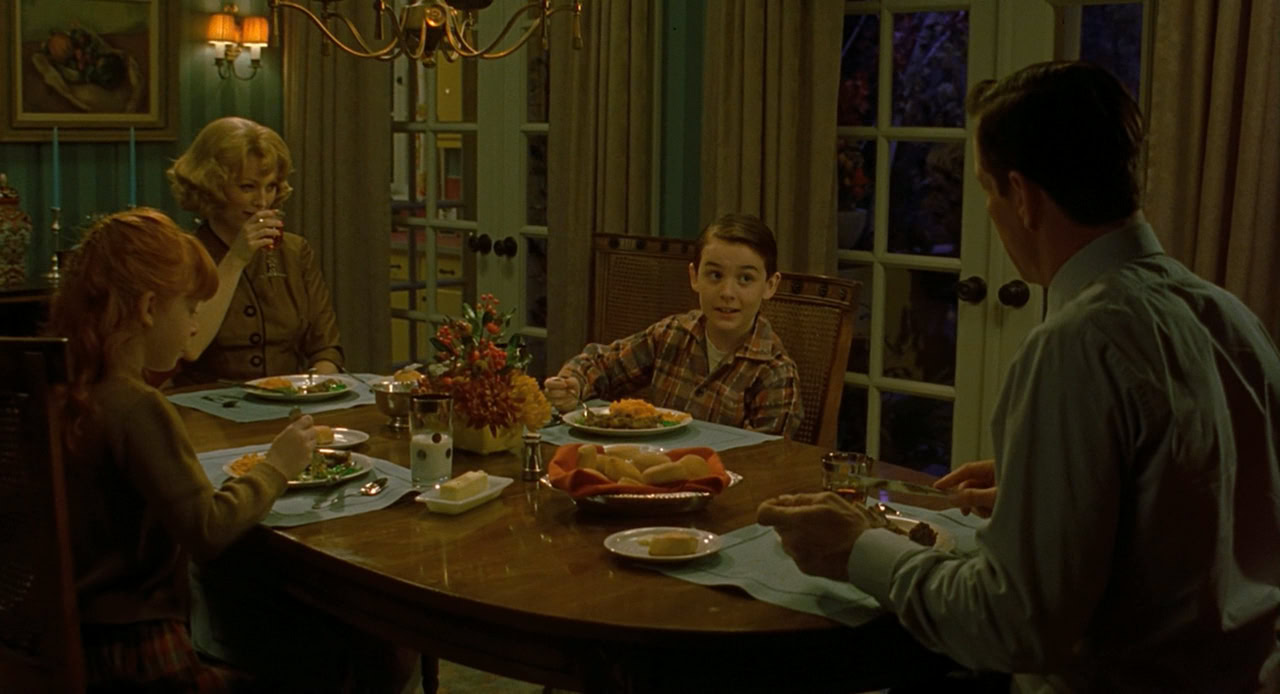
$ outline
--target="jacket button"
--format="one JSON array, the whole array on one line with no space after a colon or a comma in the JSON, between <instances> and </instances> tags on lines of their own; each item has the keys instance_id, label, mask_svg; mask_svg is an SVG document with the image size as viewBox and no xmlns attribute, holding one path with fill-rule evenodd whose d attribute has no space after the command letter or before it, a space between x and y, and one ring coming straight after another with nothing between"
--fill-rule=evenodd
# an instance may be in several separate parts
<instances>
[{"instance_id":1,"label":"jacket button","mask_svg":"<svg viewBox=\"0 0 1280 694\"><path fill-rule=\"evenodd\" d=\"M705 393L705 389L701 388L697 388L694 393L695 397L702 397Z\"/></svg>"},{"instance_id":2,"label":"jacket button","mask_svg":"<svg viewBox=\"0 0 1280 694\"><path fill-rule=\"evenodd\" d=\"M261 334L254 332L249 337L250 343L255 346L261 343L262 339Z\"/></svg>"},{"instance_id":3,"label":"jacket button","mask_svg":"<svg viewBox=\"0 0 1280 694\"><path fill-rule=\"evenodd\" d=\"M253 355L250 359L250 365L256 368L261 367L263 363L263 359L261 355Z\"/></svg>"},{"instance_id":4,"label":"jacket button","mask_svg":"<svg viewBox=\"0 0 1280 694\"><path fill-rule=\"evenodd\" d=\"M248 317L252 317L256 315L257 311L255 306L251 305L247 305L244 309L244 315Z\"/></svg>"}]
</instances>

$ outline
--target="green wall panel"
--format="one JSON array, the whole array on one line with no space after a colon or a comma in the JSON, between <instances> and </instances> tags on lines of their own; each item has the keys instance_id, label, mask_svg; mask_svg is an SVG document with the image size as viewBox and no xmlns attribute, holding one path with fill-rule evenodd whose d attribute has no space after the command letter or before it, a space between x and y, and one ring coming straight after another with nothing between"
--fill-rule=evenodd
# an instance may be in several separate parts
<instances>
[{"instance_id":1,"label":"green wall panel","mask_svg":"<svg viewBox=\"0 0 1280 694\"><path fill-rule=\"evenodd\" d=\"M203 36L210 14L218 11L224 3L213 0L183 0L178 30L182 32L177 59L179 66L178 140L171 142L137 142L137 204L159 208L189 227L192 216L176 207L163 174L200 129L211 120L232 114L252 119L281 131L283 122L280 48L271 45L263 51L262 68L252 80L220 79L213 65L213 49ZM72 247L79 229L91 215L114 212L128 206L128 143L72 143L60 142L62 229L60 248ZM36 228L28 255L28 273L37 274L46 271L52 247L48 231L52 190L51 145L46 143L0 143L0 169L21 195L21 207L29 213ZM241 15L267 14L266 0L240 0ZM242 75L247 72L247 54L239 60Z\"/></svg>"},{"instance_id":2,"label":"green wall panel","mask_svg":"<svg viewBox=\"0 0 1280 694\"><path fill-rule=\"evenodd\" d=\"M700 134L702 119L702 74L705 16L705 0L664 0L663 10L662 65L661 181L659 195L659 232L662 236L693 239L699 234L700 192Z\"/></svg>"}]
</instances>

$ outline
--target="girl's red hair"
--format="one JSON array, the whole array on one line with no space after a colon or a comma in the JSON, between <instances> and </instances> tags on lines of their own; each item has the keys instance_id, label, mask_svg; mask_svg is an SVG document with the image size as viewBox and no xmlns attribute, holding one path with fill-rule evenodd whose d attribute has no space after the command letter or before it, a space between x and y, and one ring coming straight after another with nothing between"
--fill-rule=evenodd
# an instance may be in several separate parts
<instances>
[{"instance_id":1,"label":"girl's red hair","mask_svg":"<svg viewBox=\"0 0 1280 694\"><path fill-rule=\"evenodd\" d=\"M103 380L116 351L142 327L138 312L142 296L153 291L161 302L186 296L202 301L214 296L218 283L215 267L206 249L191 235L184 232L165 214L152 208L137 208L102 218L93 225L70 254L65 275L53 298L48 333L69 338L70 382L65 401L68 443L78 438L83 420L92 410L90 388Z\"/></svg>"}]
</instances>

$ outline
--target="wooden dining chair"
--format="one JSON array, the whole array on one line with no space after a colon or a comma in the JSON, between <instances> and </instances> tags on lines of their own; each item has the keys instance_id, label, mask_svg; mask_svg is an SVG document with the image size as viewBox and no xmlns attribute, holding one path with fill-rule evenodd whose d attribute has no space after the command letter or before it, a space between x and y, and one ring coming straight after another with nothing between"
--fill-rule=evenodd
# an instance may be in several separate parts
<instances>
[{"instance_id":1,"label":"wooden dining chair","mask_svg":"<svg viewBox=\"0 0 1280 694\"><path fill-rule=\"evenodd\" d=\"M643 330L665 316L698 308L697 298L690 287L688 267L694 256L694 243L690 241L655 237L611 234L595 234L593 238L592 316L588 332L588 340L605 344Z\"/></svg>"},{"instance_id":2,"label":"wooden dining chair","mask_svg":"<svg viewBox=\"0 0 1280 694\"><path fill-rule=\"evenodd\" d=\"M775 296L764 303L761 310L781 339L788 353L796 363L799 372L801 397L805 411L801 425L792 438L797 441L835 449L838 428L840 403L844 387L844 374L852 341L855 310L861 285L855 281L819 275L784 273Z\"/></svg>"},{"instance_id":3,"label":"wooden dining chair","mask_svg":"<svg viewBox=\"0 0 1280 694\"><path fill-rule=\"evenodd\" d=\"M59 419L54 410L53 386L68 382L66 339L2 337L0 341L0 691L27 692L83 692L85 681L69 531L65 480L61 453Z\"/></svg>"}]
</instances>

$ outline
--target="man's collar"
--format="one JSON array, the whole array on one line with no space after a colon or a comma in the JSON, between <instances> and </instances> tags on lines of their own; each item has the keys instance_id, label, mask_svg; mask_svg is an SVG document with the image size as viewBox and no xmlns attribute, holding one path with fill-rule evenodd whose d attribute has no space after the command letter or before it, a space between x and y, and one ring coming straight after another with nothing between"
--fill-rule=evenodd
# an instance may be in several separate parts
<instances>
[{"instance_id":1,"label":"man's collar","mask_svg":"<svg viewBox=\"0 0 1280 694\"><path fill-rule=\"evenodd\" d=\"M1087 287L1102 276L1137 258L1164 253L1163 249L1152 228L1139 213L1131 223L1097 238L1079 250L1061 266L1051 281L1048 290L1048 313L1053 314L1077 296Z\"/></svg>"}]
</instances>

